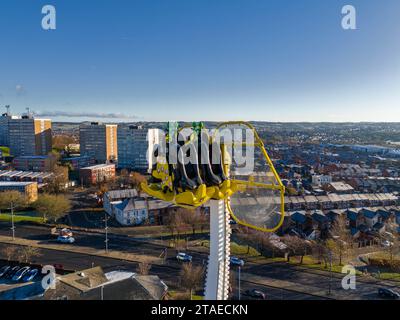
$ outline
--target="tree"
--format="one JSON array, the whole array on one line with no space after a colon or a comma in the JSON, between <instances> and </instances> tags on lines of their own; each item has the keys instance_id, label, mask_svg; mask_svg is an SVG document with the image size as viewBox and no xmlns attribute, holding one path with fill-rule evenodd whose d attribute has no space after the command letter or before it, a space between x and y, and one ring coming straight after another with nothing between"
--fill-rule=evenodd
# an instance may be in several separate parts
<instances>
[{"instance_id":1,"label":"tree","mask_svg":"<svg viewBox=\"0 0 400 320\"><path fill-rule=\"evenodd\" d=\"M285 245L288 247L289 251L287 256L287 260L289 263L290 259L290 256L300 256L300 264L304 263L303 262L304 256L308 254L306 253L311 253L311 242L303 239L297 236L290 236L288 235L282 238Z\"/></svg>"},{"instance_id":2,"label":"tree","mask_svg":"<svg viewBox=\"0 0 400 320\"><path fill-rule=\"evenodd\" d=\"M129 171L126 169L122 169L119 176L118 177L118 183L123 187L130 185L130 179L131 179Z\"/></svg>"},{"instance_id":3,"label":"tree","mask_svg":"<svg viewBox=\"0 0 400 320\"><path fill-rule=\"evenodd\" d=\"M137 270L138 274L143 275L148 275L151 268L151 264L150 264L146 262L140 262L138 265L138 266Z\"/></svg>"},{"instance_id":4,"label":"tree","mask_svg":"<svg viewBox=\"0 0 400 320\"><path fill-rule=\"evenodd\" d=\"M200 210L191 210L183 208L179 208L176 214L179 215L183 223L189 226L191 226L193 235L195 235L196 229L206 222L205 221L204 216L198 211Z\"/></svg>"},{"instance_id":5,"label":"tree","mask_svg":"<svg viewBox=\"0 0 400 320\"><path fill-rule=\"evenodd\" d=\"M236 236L242 240L246 243L248 248L247 253L251 252L250 251L250 246L254 247L261 255L274 257L277 252L282 251L277 246L277 242L274 242L269 233L267 233L247 228L248 227L239 227L237 230Z\"/></svg>"},{"instance_id":6,"label":"tree","mask_svg":"<svg viewBox=\"0 0 400 320\"><path fill-rule=\"evenodd\" d=\"M140 185L141 183L146 181L146 178L141 174L137 172L132 172L130 176L130 184L131 184L133 188L137 189Z\"/></svg>"},{"instance_id":7,"label":"tree","mask_svg":"<svg viewBox=\"0 0 400 320\"><path fill-rule=\"evenodd\" d=\"M328 268L329 255L329 251L327 246L325 242L317 241L319 242L314 241L313 243L312 241L311 249L312 255L318 262L320 265L323 261L324 263L325 268Z\"/></svg>"},{"instance_id":8,"label":"tree","mask_svg":"<svg viewBox=\"0 0 400 320\"><path fill-rule=\"evenodd\" d=\"M334 256L339 260L339 265L342 265L344 259L348 257L353 246L353 240L349 230L348 229L346 223L346 219L344 216L340 216L335 222L331 228L331 232L332 238L326 241L327 248L331 251Z\"/></svg>"},{"instance_id":9,"label":"tree","mask_svg":"<svg viewBox=\"0 0 400 320\"><path fill-rule=\"evenodd\" d=\"M178 211L170 213L168 222L167 226L170 231L171 231L171 235L174 236L175 242L180 238L180 234L187 228L187 224L185 223L181 213L180 213L180 212L179 208Z\"/></svg>"},{"instance_id":10,"label":"tree","mask_svg":"<svg viewBox=\"0 0 400 320\"><path fill-rule=\"evenodd\" d=\"M97 186L97 192L96 192L98 199L103 199L104 194L110 190L109 186L106 182L102 181L104 182L99 182Z\"/></svg>"},{"instance_id":11,"label":"tree","mask_svg":"<svg viewBox=\"0 0 400 320\"><path fill-rule=\"evenodd\" d=\"M8 261L14 261L18 259L19 255L19 249L15 246L8 246L1 249L1 255L5 257L7 260Z\"/></svg>"},{"instance_id":12,"label":"tree","mask_svg":"<svg viewBox=\"0 0 400 320\"><path fill-rule=\"evenodd\" d=\"M12 210L25 207L28 204L24 195L18 191L12 190L8 191L1 191L0 194L0 209L5 210L10 209L8 210Z\"/></svg>"},{"instance_id":13,"label":"tree","mask_svg":"<svg viewBox=\"0 0 400 320\"><path fill-rule=\"evenodd\" d=\"M33 205L37 212L43 216L43 221L46 221L48 219L55 222L59 218L69 211L70 211L71 207L71 203L69 199L62 195L41 194L38 199Z\"/></svg>"},{"instance_id":14,"label":"tree","mask_svg":"<svg viewBox=\"0 0 400 320\"><path fill-rule=\"evenodd\" d=\"M52 141L52 148L60 152L62 151L66 151L69 152L68 147L71 143L72 144L76 143L76 139L72 136L61 134L62 135L57 135L53 136Z\"/></svg>"},{"instance_id":15,"label":"tree","mask_svg":"<svg viewBox=\"0 0 400 320\"><path fill-rule=\"evenodd\" d=\"M15 208L16 209L25 207L27 204L26 197L21 193L17 191L13 190L9 191L4 191L0 192L0 209L9 209L11 212L12 235L13 241L15 238L14 214L14 212Z\"/></svg>"},{"instance_id":16,"label":"tree","mask_svg":"<svg viewBox=\"0 0 400 320\"><path fill-rule=\"evenodd\" d=\"M190 263L186 263L182 265L181 274L180 272L181 278L181 285L190 292L190 296L192 300L193 289L194 290L199 286L201 285L203 278L204 272L204 268L201 266L193 266L191 262Z\"/></svg>"},{"instance_id":17,"label":"tree","mask_svg":"<svg viewBox=\"0 0 400 320\"><path fill-rule=\"evenodd\" d=\"M382 235L384 236L381 236L381 241L385 241L386 242L385 249L389 257L390 262L393 263L396 253L399 252L400 248L400 241L398 236L397 235L397 225L396 223L392 221L388 221L386 225L386 231L388 231Z\"/></svg>"},{"instance_id":18,"label":"tree","mask_svg":"<svg viewBox=\"0 0 400 320\"><path fill-rule=\"evenodd\" d=\"M52 168L51 172L53 173L53 176L46 186L46 191L49 193L55 194L59 194L65 189L65 185L69 182L68 175L68 168L64 166L61 166L57 164L55 164Z\"/></svg>"},{"instance_id":19,"label":"tree","mask_svg":"<svg viewBox=\"0 0 400 320\"><path fill-rule=\"evenodd\" d=\"M22 246L19 251L19 256L24 260L21 260L25 263L29 263L31 262L32 258L40 256L41 254L39 249L35 247L29 246Z\"/></svg>"}]
</instances>

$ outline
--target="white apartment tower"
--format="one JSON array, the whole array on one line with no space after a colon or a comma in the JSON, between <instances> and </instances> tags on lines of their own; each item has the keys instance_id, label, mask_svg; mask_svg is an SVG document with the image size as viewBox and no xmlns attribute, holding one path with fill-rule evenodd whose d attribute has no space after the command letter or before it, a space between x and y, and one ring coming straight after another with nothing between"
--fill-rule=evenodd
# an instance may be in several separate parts
<instances>
[{"instance_id":1,"label":"white apartment tower","mask_svg":"<svg viewBox=\"0 0 400 320\"><path fill-rule=\"evenodd\" d=\"M131 125L118 126L118 168L124 168L141 172L147 172L151 168L153 164L151 159L148 155L152 153L155 145L159 144L161 138L162 130L153 128L149 129L146 129L141 126Z\"/></svg>"}]
</instances>

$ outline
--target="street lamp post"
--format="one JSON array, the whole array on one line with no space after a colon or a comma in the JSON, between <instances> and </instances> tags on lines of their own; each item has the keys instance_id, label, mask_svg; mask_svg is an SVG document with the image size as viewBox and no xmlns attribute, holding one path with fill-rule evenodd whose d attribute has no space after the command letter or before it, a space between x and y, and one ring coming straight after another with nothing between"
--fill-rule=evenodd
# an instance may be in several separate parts
<instances>
[{"instance_id":1,"label":"street lamp post","mask_svg":"<svg viewBox=\"0 0 400 320\"><path fill-rule=\"evenodd\" d=\"M329 288L328 295L331 295L332 285L332 251L329 251L330 265L330 273L329 284Z\"/></svg>"},{"instance_id":2,"label":"street lamp post","mask_svg":"<svg viewBox=\"0 0 400 320\"><path fill-rule=\"evenodd\" d=\"M104 218L105 224L105 250L107 254L108 252L108 222L107 224L108 220L107 214L105 211L105 220Z\"/></svg>"},{"instance_id":3,"label":"street lamp post","mask_svg":"<svg viewBox=\"0 0 400 320\"><path fill-rule=\"evenodd\" d=\"M11 208L10 206L11 212L11 220L12 228L11 226L12 234L12 239L15 240L15 231L14 216L14 206L12 202L11 204Z\"/></svg>"}]
</instances>

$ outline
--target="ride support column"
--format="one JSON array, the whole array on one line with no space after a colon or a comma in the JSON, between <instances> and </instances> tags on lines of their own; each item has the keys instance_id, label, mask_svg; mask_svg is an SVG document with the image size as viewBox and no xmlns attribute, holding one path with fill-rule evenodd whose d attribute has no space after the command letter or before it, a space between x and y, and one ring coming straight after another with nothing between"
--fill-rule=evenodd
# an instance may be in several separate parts
<instances>
[{"instance_id":1,"label":"ride support column","mask_svg":"<svg viewBox=\"0 0 400 320\"><path fill-rule=\"evenodd\" d=\"M229 222L231 219L224 200L210 200L210 251L208 260L205 291L205 300L227 300L229 296L229 275L230 253L230 242L231 230Z\"/></svg>"}]
</instances>

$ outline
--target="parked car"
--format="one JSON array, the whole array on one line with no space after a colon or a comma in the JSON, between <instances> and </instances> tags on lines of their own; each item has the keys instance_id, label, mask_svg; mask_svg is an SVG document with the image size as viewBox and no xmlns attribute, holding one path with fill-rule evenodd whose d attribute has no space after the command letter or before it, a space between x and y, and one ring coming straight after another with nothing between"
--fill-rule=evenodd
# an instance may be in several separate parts
<instances>
[{"instance_id":1,"label":"parked car","mask_svg":"<svg viewBox=\"0 0 400 320\"><path fill-rule=\"evenodd\" d=\"M382 242L382 246L388 248L392 246L393 246L393 242L388 241L390 240L386 240Z\"/></svg>"},{"instance_id":2,"label":"parked car","mask_svg":"<svg viewBox=\"0 0 400 320\"><path fill-rule=\"evenodd\" d=\"M20 268L19 266L15 266L13 267L8 271L7 272L4 276L6 279L11 279L14 275Z\"/></svg>"},{"instance_id":3,"label":"parked car","mask_svg":"<svg viewBox=\"0 0 400 320\"><path fill-rule=\"evenodd\" d=\"M75 242L75 239L73 237L63 236L59 236L57 239L58 242L62 243L66 243L71 244Z\"/></svg>"},{"instance_id":4,"label":"parked car","mask_svg":"<svg viewBox=\"0 0 400 320\"><path fill-rule=\"evenodd\" d=\"M379 288L378 291L379 296L383 298L392 299L400 299L400 294L397 292L391 289L385 288Z\"/></svg>"},{"instance_id":5,"label":"parked car","mask_svg":"<svg viewBox=\"0 0 400 320\"><path fill-rule=\"evenodd\" d=\"M30 267L26 266L21 268L13 275L12 279L13 281L17 281L21 280L21 279L30 269Z\"/></svg>"},{"instance_id":6,"label":"parked car","mask_svg":"<svg viewBox=\"0 0 400 320\"><path fill-rule=\"evenodd\" d=\"M2 277L10 270L11 266L6 265L4 266L0 269L0 278Z\"/></svg>"},{"instance_id":7,"label":"parked car","mask_svg":"<svg viewBox=\"0 0 400 320\"><path fill-rule=\"evenodd\" d=\"M69 229L68 228L64 228L60 229L60 228L55 227L51 229L51 235L54 236L60 236L73 237L73 232Z\"/></svg>"},{"instance_id":8,"label":"parked car","mask_svg":"<svg viewBox=\"0 0 400 320\"><path fill-rule=\"evenodd\" d=\"M179 252L181 253L178 253L176 257L177 259L177 260L185 262L191 262L192 260L192 256L189 255L185 253Z\"/></svg>"},{"instance_id":9,"label":"parked car","mask_svg":"<svg viewBox=\"0 0 400 320\"><path fill-rule=\"evenodd\" d=\"M61 228L60 235L61 236L73 237L73 234L71 230L67 228L63 228L62 230Z\"/></svg>"},{"instance_id":10,"label":"parked car","mask_svg":"<svg viewBox=\"0 0 400 320\"><path fill-rule=\"evenodd\" d=\"M266 294L259 290L255 289L250 289L252 290L246 290L244 294L246 296L247 296L258 299L265 300L266 298Z\"/></svg>"},{"instance_id":11,"label":"parked car","mask_svg":"<svg viewBox=\"0 0 400 320\"><path fill-rule=\"evenodd\" d=\"M233 265L239 266L243 267L245 262L243 262L245 261L236 257L231 257L230 259L230 263Z\"/></svg>"},{"instance_id":12,"label":"parked car","mask_svg":"<svg viewBox=\"0 0 400 320\"><path fill-rule=\"evenodd\" d=\"M29 282L31 281L38 275L39 271L38 269L32 269L30 270L26 273L24 275L22 279L23 282Z\"/></svg>"}]
</instances>

